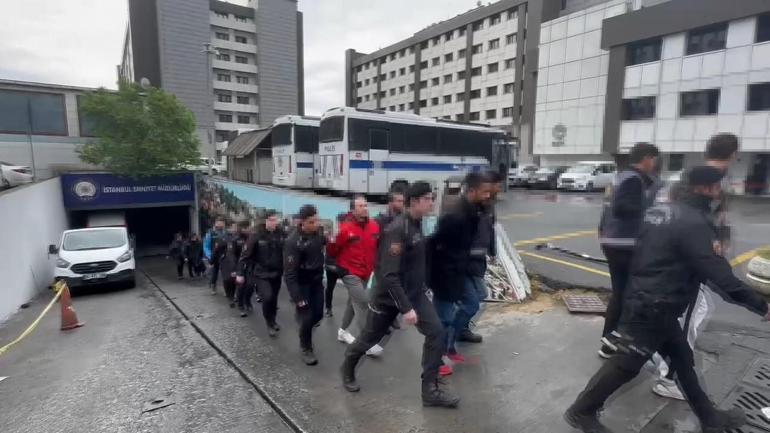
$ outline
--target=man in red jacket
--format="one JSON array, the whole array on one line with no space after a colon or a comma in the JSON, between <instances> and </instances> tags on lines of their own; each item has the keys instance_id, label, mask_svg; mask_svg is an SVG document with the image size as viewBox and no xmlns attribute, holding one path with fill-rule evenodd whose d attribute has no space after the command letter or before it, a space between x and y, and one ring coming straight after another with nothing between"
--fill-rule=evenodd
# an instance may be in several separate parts
<instances>
[{"instance_id":1,"label":"man in red jacket","mask_svg":"<svg viewBox=\"0 0 770 433\"><path fill-rule=\"evenodd\" d=\"M348 302L338 334L338 341L350 344L356 339L348 330L355 316L360 332L364 327L368 309L369 297L366 289L367 283L374 270L380 229L377 223L369 218L368 205L364 196L357 195L353 197L350 203L350 212L344 221L340 225L334 244L334 253L337 262L337 266L341 273L343 282L349 294ZM382 346L375 345L367 353L373 356L381 354Z\"/></svg>"}]
</instances>

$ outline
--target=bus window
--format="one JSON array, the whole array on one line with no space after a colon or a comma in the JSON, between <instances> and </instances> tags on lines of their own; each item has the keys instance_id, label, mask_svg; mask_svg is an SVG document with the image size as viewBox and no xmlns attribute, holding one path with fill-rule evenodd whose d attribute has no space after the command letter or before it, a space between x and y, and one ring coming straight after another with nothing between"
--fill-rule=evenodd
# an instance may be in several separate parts
<instances>
[{"instance_id":1,"label":"bus window","mask_svg":"<svg viewBox=\"0 0 770 433\"><path fill-rule=\"evenodd\" d=\"M318 147L317 138L317 128L316 127L300 125L294 125L295 135L295 152L306 153L315 153Z\"/></svg>"},{"instance_id":2,"label":"bus window","mask_svg":"<svg viewBox=\"0 0 770 433\"><path fill-rule=\"evenodd\" d=\"M389 150L389 131L384 129L370 128L369 131L370 149L375 150Z\"/></svg>"},{"instance_id":3,"label":"bus window","mask_svg":"<svg viewBox=\"0 0 770 433\"><path fill-rule=\"evenodd\" d=\"M340 141L343 139L344 129L344 117L340 116L326 118L320 122L320 142L327 142Z\"/></svg>"},{"instance_id":4,"label":"bus window","mask_svg":"<svg viewBox=\"0 0 770 433\"><path fill-rule=\"evenodd\" d=\"M272 128L272 145L275 146L286 145L291 144L291 124L281 124Z\"/></svg>"}]
</instances>

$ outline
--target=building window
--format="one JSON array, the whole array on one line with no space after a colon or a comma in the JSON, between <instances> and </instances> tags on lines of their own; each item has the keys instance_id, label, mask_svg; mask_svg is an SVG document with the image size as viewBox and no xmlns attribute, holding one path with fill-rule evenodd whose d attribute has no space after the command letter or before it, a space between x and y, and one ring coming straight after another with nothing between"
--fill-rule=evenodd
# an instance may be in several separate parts
<instances>
[{"instance_id":1,"label":"building window","mask_svg":"<svg viewBox=\"0 0 770 433\"><path fill-rule=\"evenodd\" d=\"M414 46L410 46L408 50L409 54L414 54L415 52L415 48Z\"/></svg>"},{"instance_id":2,"label":"building window","mask_svg":"<svg viewBox=\"0 0 770 433\"><path fill-rule=\"evenodd\" d=\"M408 89L410 92L414 91L415 87L415 86L413 83L408 85Z\"/></svg>"},{"instance_id":3,"label":"building window","mask_svg":"<svg viewBox=\"0 0 770 433\"><path fill-rule=\"evenodd\" d=\"M395 71L390 71L389 76L392 79L396 77L396 71L394 70Z\"/></svg>"},{"instance_id":4,"label":"building window","mask_svg":"<svg viewBox=\"0 0 770 433\"><path fill-rule=\"evenodd\" d=\"M396 58L396 53L392 53L391 55L390 53L390 61L394 61Z\"/></svg>"},{"instance_id":5,"label":"building window","mask_svg":"<svg viewBox=\"0 0 770 433\"><path fill-rule=\"evenodd\" d=\"M480 113L478 112L470 112L469 115L469 120L472 121L479 121L480 119Z\"/></svg>"},{"instance_id":6,"label":"building window","mask_svg":"<svg viewBox=\"0 0 770 433\"><path fill-rule=\"evenodd\" d=\"M505 118L509 118L513 117L513 107L504 107L502 111L502 117Z\"/></svg>"},{"instance_id":7,"label":"building window","mask_svg":"<svg viewBox=\"0 0 770 433\"><path fill-rule=\"evenodd\" d=\"M486 91L486 95L489 96L496 96L498 93L498 87L496 86L490 86L492 87L487 87Z\"/></svg>"},{"instance_id":8,"label":"building window","mask_svg":"<svg viewBox=\"0 0 770 433\"><path fill-rule=\"evenodd\" d=\"M406 69L407 68L403 67L399 69L399 74L400 76L404 76L406 73Z\"/></svg>"},{"instance_id":9,"label":"building window","mask_svg":"<svg viewBox=\"0 0 770 433\"><path fill-rule=\"evenodd\" d=\"M452 95L446 95L444 96L443 97L443 101L445 104L453 102L452 101Z\"/></svg>"},{"instance_id":10,"label":"building window","mask_svg":"<svg viewBox=\"0 0 770 433\"><path fill-rule=\"evenodd\" d=\"M628 44L626 64L628 66L651 62L658 61L661 59L661 54L662 38L657 38Z\"/></svg>"},{"instance_id":11,"label":"building window","mask_svg":"<svg viewBox=\"0 0 770 433\"><path fill-rule=\"evenodd\" d=\"M231 59L230 55L228 54L221 53L216 55L216 59L222 61L230 61Z\"/></svg>"},{"instance_id":12,"label":"building window","mask_svg":"<svg viewBox=\"0 0 770 433\"><path fill-rule=\"evenodd\" d=\"M432 40L432 46L437 46L440 42L440 37L434 37Z\"/></svg>"},{"instance_id":13,"label":"building window","mask_svg":"<svg viewBox=\"0 0 770 433\"><path fill-rule=\"evenodd\" d=\"M681 171L684 167L684 154L670 154L668 164L667 170L674 172Z\"/></svg>"},{"instance_id":14,"label":"building window","mask_svg":"<svg viewBox=\"0 0 770 433\"><path fill-rule=\"evenodd\" d=\"M230 39L229 34L220 32L216 32L216 34L215 34L217 39L227 41Z\"/></svg>"},{"instance_id":15,"label":"building window","mask_svg":"<svg viewBox=\"0 0 770 433\"><path fill-rule=\"evenodd\" d=\"M755 39L757 43L762 42L770 41L770 13L766 13L758 16L757 19L757 24L756 37Z\"/></svg>"},{"instance_id":16,"label":"building window","mask_svg":"<svg viewBox=\"0 0 770 433\"><path fill-rule=\"evenodd\" d=\"M420 70L428 68L428 61L422 61L420 64Z\"/></svg>"},{"instance_id":17,"label":"building window","mask_svg":"<svg viewBox=\"0 0 770 433\"><path fill-rule=\"evenodd\" d=\"M515 58L510 58L512 59L506 59L505 62L505 70L512 69L515 67Z\"/></svg>"},{"instance_id":18,"label":"building window","mask_svg":"<svg viewBox=\"0 0 770 433\"><path fill-rule=\"evenodd\" d=\"M250 98L247 96L237 96L237 103L240 104L246 105L250 104Z\"/></svg>"},{"instance_id":19,"label":"building window","mask_svg":"<svg viewBox=\"0 0 770 433\"><path fill-rule=\"evenodd\" d=\"M405 86L400 86L399 89L399 94L401 94L405 93Z\"/></svg>"},{"instance_id":20,"label":"building window","mask_svg":"<svg viewBox=\"0 0 770 433\"><path fill-rule=\"evenodd\" d=\"M248 38L244 36L237 36L236 35L235 40L237 43L248 44Z\"/></svg>"},{"instance_id":21,"label":"building window","mask_svg":"<svg viewBox=\"0 0 770 433\"><path fill-rule=\"evenodd\" d=\"M233 119L233 116L229 114L219 114L218 117L219 122L226 123L232 123Z\"/></svg>"},{"instance_id":22,"label":"building window","mask_svg":"<svg viewBox=\"0 0 770 433\"><path fill-rule=\"evenodd\" d=\"M227 74L217 74L217 80L223 82L231 82L231 76Z\"/></svg>"},{"instance_id":23,"label":"building window","mask_svg":"<svg viewBox=\"0 0 770 433\"><path fill-rule=\"evenodd\" d=\"M249 77L243 76L237 76L236 79L237 83L242 84L249 84L250 82Z\"/></svg>"},{"instance_id":24,"label":"building window","mask_svg":"<svg viewBox=\"0 0 770 433\"><path fill-rule=\"evenodd\" d=\"M490 26L493 26L501 23L501 18L500 14L497 14L490 17Z\"/></svg>"},{"instance_id":25,"label":"building window","mask_svg":"<svg viewBox=\"0 0 770 433\"><path fill-rule=\"evenodd\" d=\"M378 81L378 76L376 76L372 78L372 82L375 83L379 82Z\"/></svg>"},{"instance_id":26,"label":"building window","mask_svg":"<svg viewBox=\"0 0 770 433\"><path fill-rule=\"evenodd\" d=\"M439 98L437 97L435 97L431 99L431 104L434 106L439 105Z\"/></svg>"},{"instance_id":27,"label":"building window","mask_svg":"<svg viewBox=\"0 0 770 433\"><path fill-rule=\"evenodd\" d=\"M629 99L623 99L622 104L622 120L635 120L650 119L655 117L656 105L656 99L653 95L652 96L644 97Z\"/></svg>"},{"instance_id":28,"label":"building window","mask_svg":"<svg viewBox=\"0 0 770 433\"><path fill-rule=\"evenodd\" d=\"M249 21L249 18L244 16L236 15L235 16L235 20L239 22L246 23Z\"/></svg>"},{"instance_id":29,"label":"building window","mask_svg":"<svg viewBox=\"0 0 770 433\"><path fill-rule=\"evenodd\" d=\"M465 93L463 92L459 92L461 93L457 93L456 96L455 100L458 102L465 101Z\"/></svg>"},{"instance_id":30,"label":"building window","mask_svg":"<svg viewBox=\"0 0 770 433\"><path fill-rule=\"evenodd\" d=\"M689 31L687 37L687 45L686 54L690 55L713 51L720 50L725 48L727 31L727 23L720 23L704 27Z\"/></svg>"},{"instance_id":31,"label":"building window","mask_svg":"<svg viewBox=\"0 0 770 433\"><path fill-rule=\"evenodd\" d=\"M408 104L408 108L409 110L413 110L414 108L414 102L409 102Z\"/></svg>"},{"instance_id":32,"label":"building window","mask_svg":"<svg viewBox=\"0 0 770 433\"><path fill-rule=\"evenodd\" d=\"M420 81L419 86L420 89L424 89L428 87L428 85L427 80L422 80L424 81Z\"/></svg>"},{"instance_id":33,"label":"building window","mask_svg":"<svg viewBox=\"0 0 770 433\"><path fill-rule=\"evenodd\" d=\"M453 53L447 53L449 54L445 54L444 59L445 63L452 62L453 60Z\"/></svg>"},{"instance_id":34,"label":"building window","mask_svg":"<svg viewBox=\"0 0 770 433\"><path fill-rule=\"evenodd\" d=\"M464 114L457 114L455 117L457 122L463 122L465 117Z\"/></svg>"},{"instance_id":35,"label":"building window","mask_svg":"<svg viewBox=\"0 0 770 433\"><path fill-rule=\"evenodd\" d=\"M757 84L750 84L748 91L748 111L770 111L770 83L759 83Z\"/></svg>"},{"instance_id":36,"label":"building window","mask_svg":"<svg viewBox=\"0 0 770 433\"><path fill-rule=\"evenodd\" d=\"M482 68L480 67L475 67L471 69L471 76L473 77L480 76L482 72Z\"/></svg>"},{"instance_id":37,"label":"building window","mask_svg":"<svg viewBox=\"0 0 770 433\"><path fill-rule=\"evenodd\" d=\"M485 115L486 119L496 119L497 115L497 111L494 109L490 110L486 110Z\"/></svg>"},{"instance_id":38,"label":"building window","mask_svg":"<svg viewBox=\"0 0 770 433\"><path fill-rule=\"evenodd\" d=\"M364 84L366 86L370 85L370 79L366 78L368 79L365 79Z\"/></svg>"},{"instance_id":39,"label":"building window","mask_svg":"<svg viewBox=\"0 0 770 433\"><path fill-rule=\"evenodd\" d=\"M478 21L472 24L472 29L474 32L477 31L481 30L484 28L484 24L483 20L479 21Z\"/></svg>"},{"instance_id":40,"label":"building window","mask_svg":"<svg viewBox=\"0 0 770 433\"><path fill-rule=\"evenodd\" d=\"M483 52L483 45L481 44L477 44L472 47L472 54L479 54Z\"/></svg>"},{"instance_id":41,"label":"building window","mask_svg":"<svg viewBox=\"0 0 770 433\"><path fill-rule=\"evenodd\" d=\"M448 75L444 75L444 83L451 83L453 80L453 75L451 74L446 74Z\"/></svg>"},{"instance_id":42,"label":"building window","mask_svg":"<svg viewBox=\"0 0 770 433\"><path fill-rule=\"evenodd\" d=\"M362 82L358 81L356 84L356 88L361 88L362 86Z\"/></svg>"},{"instance_id":43,"label":"building window","mask_svg":"<svg viewBox=\"0 0 770 433\"><path fill-rule=\"evenodd\" d=\"M426 108L427 106L427 100L421 100L420 99L419 104L421 108Z\"/></svg>"},{"instance_id":44,"label":"building window","mask_svg":"<svg viewBox=\"0 0 770 433\"><path fill-rule=\"evenodd\" d=\"M470 99L477 99L481 97L481 90L479 89L475 89L477 90L472 90L470 93Z\"/></svg>"},{"instance_id":45,"label":"building window","mask_svg":"<svg viewBox=\"0 0 770 433\"><path fill-rule=\"evenodd\" d=\"M465 58L466 56L466 49L462 49L458 51L458 58L461 59Z\"/></svg>"},{"instance_id":46,"label":"building window","mask_svg":"<svg viewBox=\"0 0 770 433\"><path fill-rule=\"evenodd\" d=\"M393 88L389 90L389 95L391 96L395 96L396 94L396 90L397 89Z\"/></svg>"},{"instance_id":47,"label":"building window","mask_svg":"<svg viewBox=\"0 0 770 433\"><path fill-rule=\"evenodd\" d=\"M215 14L218 18L228 19L229 18L229 14L227 13L216 11Z\"/></svg>"},{"instance_id":48,"label":"building window","mask_svg":"<svg viewBox=\"0 0 770 433\"><path fill-rule=\"evenodd\" d=\"M363 98L362 97L358 97L357 99L357 103L359 104L363 102Z\"/></svg>"},{"instance_id":49,"label":"building window","mask_svg":"<svg viewBox=\"0 0 770 433\"><path fill-rule=\"evenodd\" d=\"M386 93L385 91L381 91L379 94L379 98L382 99L386 97Z\"/></svg>"},{"instance_id":50,"label":"building window","mask_svg":"<svg viewBox=\"0 0 770 433\"><path fill-rule=\"evenodd\" d=\"M439 66L440 64L440 57L436 57L432 59L432 66Z\"/></svg>"},{"instance_id":51,"label":"building window","mask_svg":"<svg viewBox=\"0 0 770 433\"><path fill-rule=\"evenodd\" d=\"M494 73L498 72L499 68L499 64L496 62L487 65L487 72L490 73Z\"/></svg>"},{"instance_id":52,"label":"building window","mask_svg":"<svg viewBox=\"0 0 770 433\"><path fill-rule=\"evenodd\" d=\"M385 81L387 79L387 75L385 74L381 74L379 78L381 82L382 81Z\"/></svg>"},{"instance_id":53,"label":"building window","mask_svg":"<svg viewBox=\"0 0 770 433\"><path fill-rule=\"evenodd\" d=\"M415 67L414 65L410 65L409 68L409 72L412 73L415 71Z\"/></svg>"},{"instance_id":54,"label":"building window","mask_svg":"<svg viewBox=\"0 0 770 433\"><path fill-rule=\"evenodd\" d=\"M463 70L458 72L457 75L458 80L462 80L466 78L466 71Z\"/></svg>"},{"instance_id":55,"label":"building window","mask_svg":"<svg viewBox=\"0 0 770 433\"><path fill-rule=\"evenodd\" d=\"M407 50L403 49L399 52L399 58L401 58L405 57L406 53L406 51Z\"/></svg>"},{"instance_id":56,"label":"building window","mask_svg":"<svg viewBox=\"0 0 770 433\"><path fill-rule=\"evenodd\" d=\"M445 42L446 41L448 41L453 40L454 36L454 32L449 32L444 35Z\"/></svg>"},{"instance_id":57,"label":"building window","mask_svg":"<svg viewBox=\"0 0 770 433\"><path fill-rule=\"evenodd\" d=\"M364 66L365 66L365 70L369 70L370 66L371 65L367 62Z\"/></svg>"},{"instance_id":58,"label":"building window","mask_svg":"<svg viewBox=\"0 0 770 433\"><path fill-rule=\"evenodd\" d=\"M432 77L431 84L432 86L436 86L440 85L440 78L436 77L434 77L433 79Z\"/></svg>"},{"instance_id":59,"label":"building window","mask_svg":"<svg viewBox=\"0 0 770 433\"><path fill-rule=\"evenodd\" d=\"M399 104L398 106L398 110L400 111L404 111L405 107L405 105L403 104Z\"/></svg>"},{"instance_id":60,"label":"building window","mask_svg":"<svg viewBox=\"0 0 770 433\"><path fill-rule=\"evenodd\" d=\"M428 41L423 41L422 43L421 41L420 48L422 50L427 49L429 45Z\"/></svg>"},{"instance_id":61,"label":"building window","mask_svg":"<svg viewBox=\"0 0 770 433\"><path fill-rule=\"evenodd\" d=\"M365 102L369 102L371 98L370 95L365 95Z\"/></svg>"},{"instance_id":62,"label":"building window","mask_svg":"<svg viewBox=\"0 0 770 433\"><path fill-rule=\"evenodd\" d=\"M248 64L248 58L243 56L235 56L235 59L236 63L244 64Z\"/></svg>"},{"instance_id":63,"label":"building window","mask_svg":"<svg viewBox=\"0 0 770 433\"><path fill-rule=\"evenodd\" d=\"M500 39L498 38L496 39L490 40L488 44L490 50L498 49L500 46Z\"/></svg>"},{"instance_id":64,"label":"building window","mask_svg":"<svg viewBox=\"0 0 770 433\"><path fill-rule=\"evenodd\" d=\"M716 114L718 110L720 91L719 89L711 89L707 90L703 90L690 92L681 92L680 109L680 115L683 116L708 115Z\"/></svg>"},{"instance_id":65,"label":"building window","mask_svg":"<svg viewBox=\"0 0 770 433\"><path fill-rule=\"evenodd\" d=\"M515 33L513 33L506 36L506 45L510 45L515 43L517 34Z\"/></svg>"},{"instance_id":66,"label":"building window","mask_svg":"<svg viewBox=\"0 0 770 433\"><path fill-rule=\"evenodd\" d=\"M516 9L509 9L507 12L507 18L508 20L512 20L517 18L517 13Z\"/></svg>"},{"instance_id":67,"label":"building window","mask_svg":"<svg viewBox=\"0 0 770 433\"><path fill-rule=\"evenodd\" d=\"M514 89L514 83L507 83L505 84L504 85L504 94L509 94L513 93Z\"/></svg>"},{"instance_id":68,"label":"building window","mask_svg":"<svg viewBox=\"0 0 770 433\"><path fill-rule=\"evenodd\" d=\"M395 111L395 108L397 107L393 106L389 106L388 109L390 111Z\"/></svg>"},{"instance_id":69,"label":"building window","mask_svg":"<svg viewBox=\"0 0 770 433\"><path fill-rule=\"evenodd\" d=\"M217 94L217 101L219 102L228 103L232 102L232 96L227 94Z\"/></svg>"},{"instance_id":70,"label":"building window","mask_svg":"<svg viewBox=\"0 0 770 433\"><path fill-rule=\"evenodd\" d=\"M243 124L247 124L251 123L250 118L250 116L246 115L239 115L238 118L238 123Z\"/></svg>"},{"instance_id":71,"label":"building window","mask_svg":"<svg viewBox=\"0 0 770 433\"><path fill-rule=\"evenodd\" d=\"M0 132L23 134L28 133L43 135L64 136L68 135L68 130L66 118L65 99L63 94L55 94L0 90Z\"/></svg>"}]
</instances>

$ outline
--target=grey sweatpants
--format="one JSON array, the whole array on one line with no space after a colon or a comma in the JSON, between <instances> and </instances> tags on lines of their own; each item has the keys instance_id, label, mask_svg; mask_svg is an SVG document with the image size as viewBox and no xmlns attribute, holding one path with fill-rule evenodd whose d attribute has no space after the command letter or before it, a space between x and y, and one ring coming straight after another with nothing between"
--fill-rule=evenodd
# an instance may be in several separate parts
<instances>
[{"instance_id":1,"label":"grey sweatpants","mask_svg":"<svg viewBox=\"0 0 770 433\"><path fill-rule=\"evenodd\" d=\"M352 334L357 335L364 329L368 312L369 295L366 288L364 281L354 275L348 274L341 279L348 292L348 299L346 309L343 316L341 328L349 331L354 318L358 327L358 332Z\"/></svg>"}]
</instances>

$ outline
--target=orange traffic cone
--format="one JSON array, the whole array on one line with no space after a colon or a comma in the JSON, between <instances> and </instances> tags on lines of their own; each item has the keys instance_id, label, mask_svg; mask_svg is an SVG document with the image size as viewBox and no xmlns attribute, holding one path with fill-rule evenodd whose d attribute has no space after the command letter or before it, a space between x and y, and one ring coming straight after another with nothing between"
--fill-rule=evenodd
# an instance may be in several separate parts
<instances>
[{"instance_id":1,"label":"orange traffic cone","mask_svg":"<svg viewBox=\"0 0 770 433\"><path fill-rule=\"evenodd\" d=\"M64 283L60 299L61 311L61 330L71 330L83 326L84 324L78 320L76 313L73 307L68 286Z\"/></svg>"}]
</instances>

